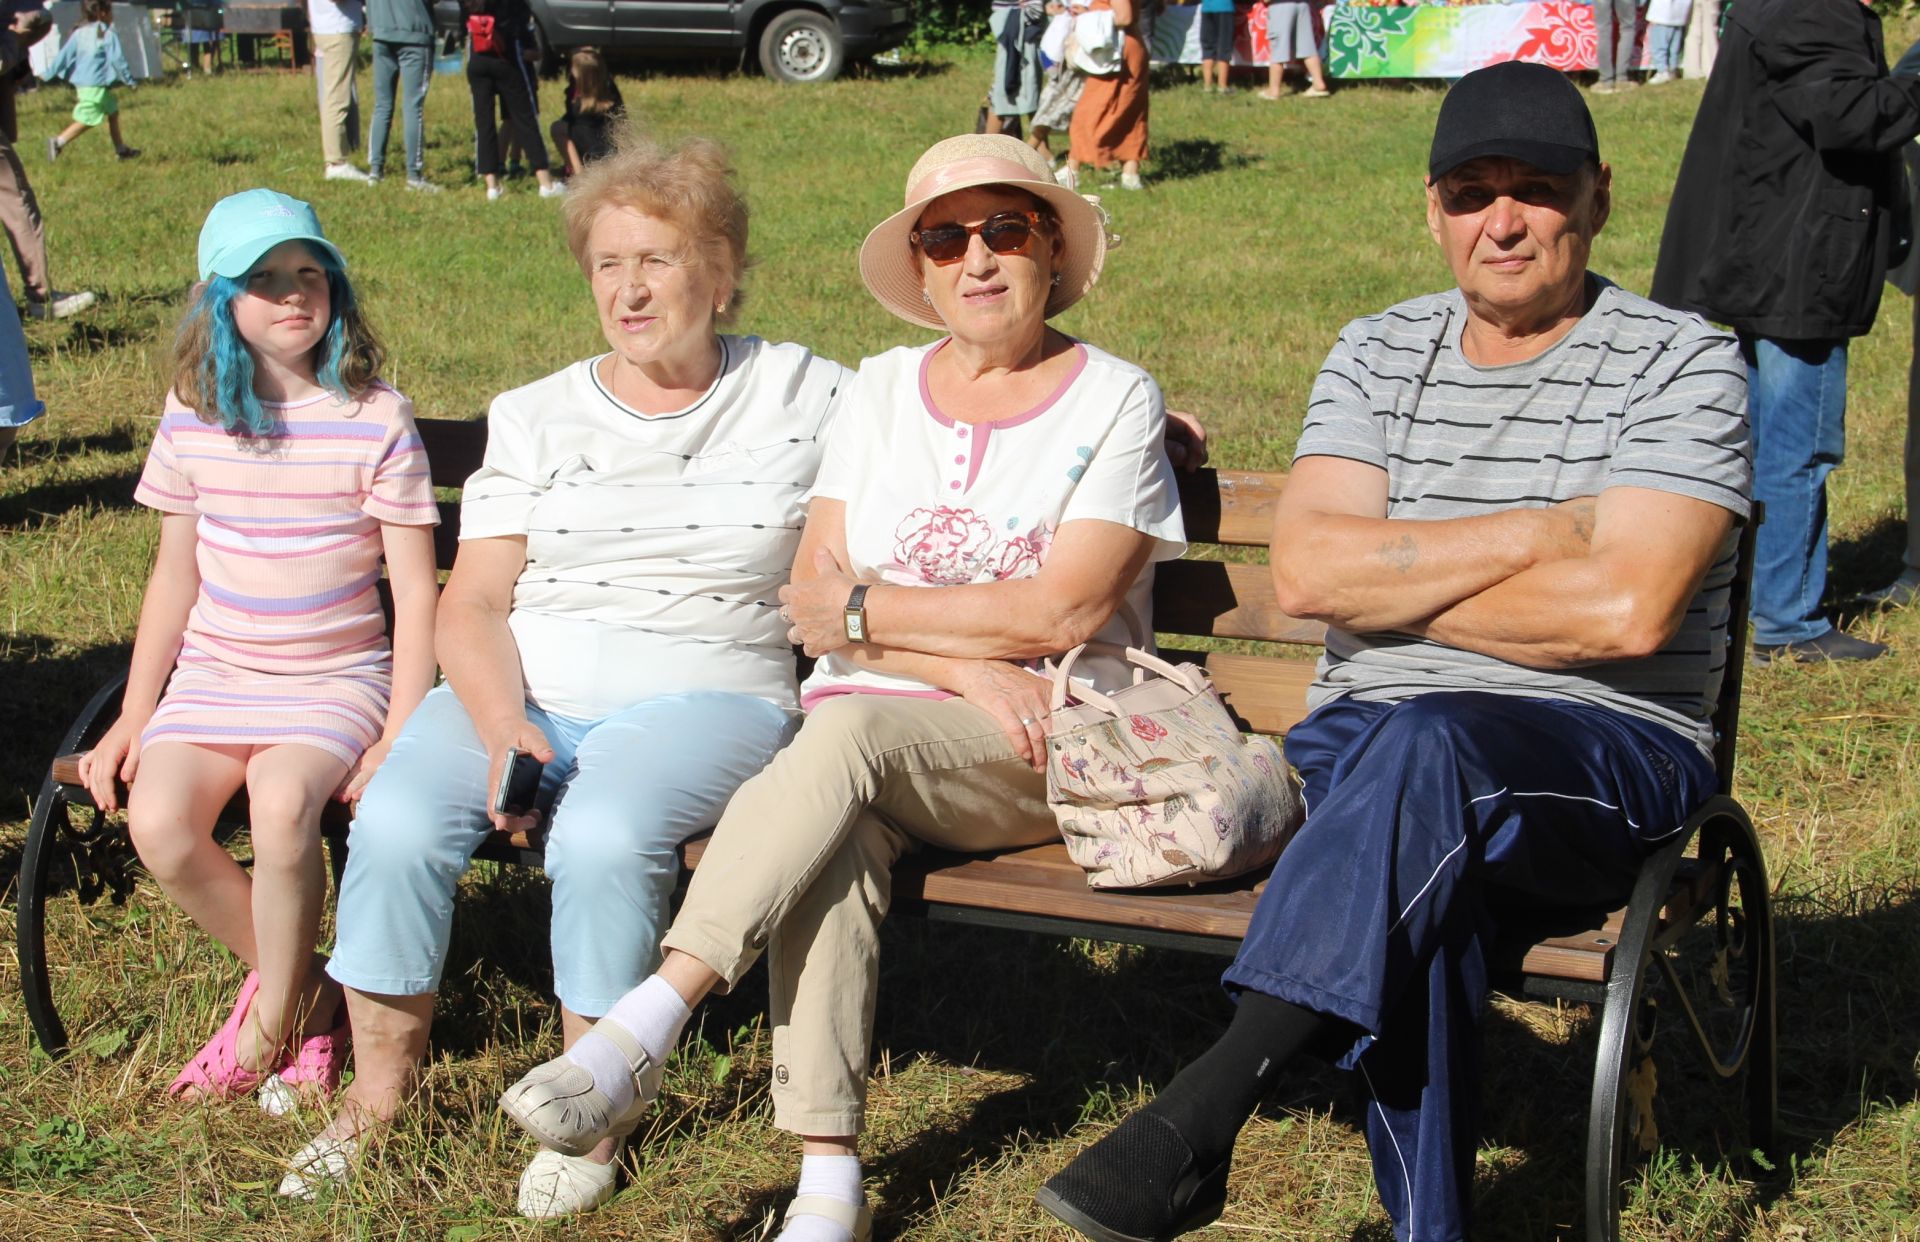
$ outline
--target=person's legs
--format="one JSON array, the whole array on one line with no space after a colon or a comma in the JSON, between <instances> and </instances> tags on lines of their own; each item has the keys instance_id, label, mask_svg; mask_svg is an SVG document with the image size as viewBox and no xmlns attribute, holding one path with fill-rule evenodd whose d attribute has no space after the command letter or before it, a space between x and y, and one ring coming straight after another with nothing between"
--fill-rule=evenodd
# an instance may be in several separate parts
<instances>
[{"instance_id":1,"label":"person's legs","mask_svg":"<svg viewBox=\"0 0 1920 1242\"><path fill-rule=\"evenodd\" d=\"M499 132L495 117L496 101L500 93L497 56L469 55L466 69L472 104L475 129L475 169L491 193L499 190Z\"/></svg>"},{"instance_id":2,"label":"person's legs","mask_svg":"<svg viewBox=\"0 0 1920 1242\"><path fill-rule=\"evenodd\" d=\"M396 47L404 114L403 118L409 182L424 181L424 106L431 79L432 48L430 44L404 44Z\"/></svg>"},{"instance_id":3,"label":"person's legs","mask_svg":"<svg viewBox=\"0 0 1920 1242\"><path fill-rule=\"evenodd\" d=\"M46 302L52 297L43 222L36 198L18 156L14 141L0 137L0 227L6 231L21 274L24 293L29 302ZM12 101L13 90L10 84L0 87L0 100Z\"/></svg>"},{"instance_id":4,"label":"person's legs","mask_svg":"<svg viewBox=\"0 0 1920 1242\"><path fill-rule=\"evenodd\" d=\"M353 83L358 35L347 34L315 34L312 38L319 116L324 162L329 166L345 164L353 144L348 129L353 100Z\"/></svg>"},{"instance_id":5,"label":"person's legs","mask_svg":"<svg viewBox=\"0 0 1920 1242\"><path fill-rule=\"evenodd\" d=\"M1752 609L1754 643L1768 647L1820 639L1832 629L1822 610L1827 570L1826 478L1843 459L1847 342L1793 342L1742 336L1749 372L1749 404L1754 453L1754 496L1765 505L1765 519L1757 533Z\"/></svg>"},{"instance_id":6,"label":"person's legs","mask_svg":"<svg viewBox=\"0 0 1920 1242\"><path fill-rule=\"evenodd\" d=\"M1612 712L1562 702L1473 693L1434 693L1394 705L1337 702L1317 712L1287 737L1287 753L1305 782L1308 821L1280 859L1225 983L1346 1023L1360 1037L1321 1048L1361 1074L1377 1182L1400 1237L1448 1239L1463 1236L1468 1211L1478 1094L1477 1039L1486 986L1482 941L1505 902L1589 906L1623 900L1644 856L1669 837L1713 788L1712 767L1690 740L1671 730ZM1226 1154L1187 1143L1176 1155L1205 1171ZM1181 1203L1123 1203L1115 1210L1164 1217ZM1163 1171L1138 1183L1164 1191L1178 1180Z\"/></svg>"},{"instance_id":7,"label":"person's legs","mask_svg":"<svg viewBox=\"0 0 1920 1242\"><path fill-rule=\"evenodd\" d=\"M1636 0L1594 0L1593 11L1597 42L1598 86L1612 89L1627 80L1627 71L1631 67L1636 15Z\"/></svg>"},{"instance_id":8,"label":"person's legs","mask_svg":"<svg viewBox=\"0 0 1920 1242\"><path fill-rule=\"evenodd\" d=\"M763 769L789 737L794 723L786 712L764 700L737 694L711 692L672 695L650 700L589 726L574 755L573 769L553 807L545 864L554 889L551 936L557 996L569 1011L592 1019L604 1013L658 967L660 938L679 871L678 846L715 822L737 789Z\"/></svg>"},{"instance_id":9,"label":"person's legs","mask_svg":"<svg viewBox=\"0 0 1920 1242\"><path fill-rule=\"evenodd\" d=\"M343 1093L334 1121L294 1158L280 1193L310 1198L321 1182L346 1177L356 1135L395 1116L413 1090L430 1032L434 1000L446 958L457 886L475 849L490 832L487 753L464 707L450 687L440 686L425 696L363 794L348 839L348 860L339 891L334 951L326 972L343 987L354 1040L354 1077ZM555 747L556 759L543 774L541 804L553 797L572 747L572 724L529 709L529 716Z\"/></svg>"},{"instance_id":10,"label":"person's legs","mask_svg":"<svg viewBox=\"0 0 1920 1242\"><path fill-rule=\"evenodd\" d=\"M375 39L372 44L372 73L374 92L374 105L368 137L368 168L370 175L377 177L383 173L400 70L396 43Z\"/></svg>"},{"instance_id":11,"label":"person's legs","mask_svg":"<svg viewBox=\"0 0 1920 1242\"><path fill-rule=\"evenodd\" d=\"M522 59L506 65L500 89L501 98L511 120L511 130L517 137L526 160L543 190L552 185L547 148L540 132L538 116L537 86L530 66Z\"/></svg>"},{"instance_id":12,"label":"person's legs","mask_svg":"<svg viewBox=\"0 0 1920 1242\"><path fill-rule=\"evenodd\" d=\"M1055 834L1040 777L1018 760L995 721L963 702L852 696L821 705L792 743L734 796L704 854L675 923L665 938L662 971L620 1001L581 1046L606 1037L626 1045L626 1063L592 1077L606 1104L579 1108L588 1085L569 1079L561 1061L537 1068L507 1093L502 1107L554 1146L583 1145L598 1133L557 1135L536 1113L566 1098L570 1112L621 1112L634 1092L627 1067L663 1061L688 1012L710 989L735 983L777 935L781 965L774 970L776 1117L829 1150L848 1149L858 1121L871 1016L864 938L885 911L888 869L903 840L874 842L870 822L877 816L932 836L944 830L1004 834L963 840L973 849ZM825 1015L800 1032L801 1017L815 1008ZM833 935L799 930L832 927Z\"/></svg>"},{"instance_id":13,"label":"person's legs","mask_svg":"<svg viewBox=\"0 0 1920 1242\"><path fill-rule=\"evenodd\" d=\"M348 762L329 752L308 745L286 744L257 749L246 764L250 837L253 849L251 905L260 985L251 1012L252 1021L241 1026L235 1057L243 1067L270 1071L289 1039L333 1026L334 1003L325 1003L334 988L315 968L314 957L325 894L326 876L319 827L319 814L347 776Z\"/></svg>"},{"instance_id":14,"label":"person's legs","mask_svg":"<svg viewBox=\"0 0 1920 1242\"><path fill-rule=\"evenodd\" d=\"M211 836L220 811L245 782L246 746L203 746L172 742L157 742L141 749L139 771L127 801L129 837L144 867L160 887L200 928L249 965L257 965L250 885L246 871Z\"/></svg>"}]
</instances>

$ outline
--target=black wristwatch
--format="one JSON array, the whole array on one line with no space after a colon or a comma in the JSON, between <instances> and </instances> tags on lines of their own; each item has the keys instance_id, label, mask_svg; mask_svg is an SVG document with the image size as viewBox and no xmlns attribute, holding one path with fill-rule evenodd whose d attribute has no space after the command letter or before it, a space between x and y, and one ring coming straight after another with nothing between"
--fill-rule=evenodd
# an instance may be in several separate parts
<instances>
[{"instance_id":1,"label":"black wristwatch","mask_svg":"<svg viewBox=\"0 0 1920 1242\"><path fill-rule=\"evenodd\" d=\"M867 639L865 607L865 600L870 584L863 584L854 585L844 609L844 632L849 643L865 643Z\"/></svg>"}]
</instances>

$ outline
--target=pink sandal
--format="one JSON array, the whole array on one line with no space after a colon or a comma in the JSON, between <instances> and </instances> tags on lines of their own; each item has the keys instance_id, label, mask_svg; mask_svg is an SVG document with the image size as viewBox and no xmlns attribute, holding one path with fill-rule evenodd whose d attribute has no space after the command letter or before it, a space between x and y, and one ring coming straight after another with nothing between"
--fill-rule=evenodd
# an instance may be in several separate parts
<instances>
[{"instance_id":1,"label":"pink sandal","mask_svg":"<svg viewBox=\"0 0 1920 1242\"><path fill-rule=\"evenodd\" d=\"M250 1092L269 1076L272 1070L251 1070L239 1065L237 1058L237 1039L260 983L258 972L248 971L232 1011L219 1031L199 1049L167 1089L169 1095L181 1096L195 1090L200 1094L223 1099Z\"/></svg>"},{"instance_id":2,"label":"pink sandal","mask_svg":"<svg viewBox=\"0 0 1920 1242\"><path fill-rule=\"evenodd\" d=\"M337 1022L329 1031L305 1037L300 1043L290 1063L279 1071L280 1081L298 1090L315 1086L325 1098L331 1098L338 1086L351 1043L350 1028L345 1005L343 1000L337 1012Z\"/></svg>"}]
</instances>

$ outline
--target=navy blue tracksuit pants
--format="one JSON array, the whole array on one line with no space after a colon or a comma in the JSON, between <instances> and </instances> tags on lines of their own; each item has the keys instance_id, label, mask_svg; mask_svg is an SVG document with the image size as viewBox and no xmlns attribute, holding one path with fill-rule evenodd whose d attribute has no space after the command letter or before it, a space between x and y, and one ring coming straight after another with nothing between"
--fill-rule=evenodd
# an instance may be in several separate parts
<instances>
[{"instance_id":1,"label":"navy blue tracksuit pants","mask_svg":"<svg viewBox=\"0 0 1920 1242\"><path fill-rule=\"evenodd\" d=\"M1451 1242L1466 1236L1478 1128L1480 1031L1487 995L1486 950L1503 904L1608 907L1625 903L1642 860L1672 836L1715 789L1712 766L1690 739L1669 728L1592 705L1476 692L1435 692L1392 704L1339 700L1319 708L1286 736L1285 752L1303 780L1308 818L1279 861L1225 982L1230 991L1249 988L1349 1021L1364 1032L1338 1063L1357 1072L1376 1183L1400 1242Z\"/></svg>"}]
</instances>

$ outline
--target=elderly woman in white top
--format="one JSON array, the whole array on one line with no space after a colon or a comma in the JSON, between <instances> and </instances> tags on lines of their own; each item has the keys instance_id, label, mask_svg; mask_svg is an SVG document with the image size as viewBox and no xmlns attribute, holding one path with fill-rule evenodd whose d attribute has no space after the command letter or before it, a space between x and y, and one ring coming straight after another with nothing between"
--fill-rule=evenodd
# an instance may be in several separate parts
<instances>
[{"instance_id":1,"label":"elderly woman in white top","mask_svg":"<svg viewBox=\"0 0 1920 1242\"><path fill-rule=\"evenodd\" d=\"M736 788L768 762L799 718L793 656L776 596L799 544L804 495L815 478L824 428L850 374L802 348L719 332L740 306L748 216L721 150L697 139L667 154L629 138L576 181L566 203L568 241L589 285L609 351L498 397L490 409L486 458L463 492L460 550L440 605L437 647L447 680L422 703L364 796L351 836L330 974L346 987L358 1068L335 1122L295 1157L280 1192L310 1197L322 1181L348 1178L367 1125L390 1118L407 1097L423 1053L445 958L456 883L489 830L527 826L488 809L508 750L528 751L545 765L535 805L548 823L545 864L553 885L551 949L567 1044L652 970L678 867L676 846L712 823ZM520 1210L540 1217L593 1208L613 1192L616 1145L640 1120L636 1109L573 1157L541 1151L521 1178Z\"/></svg>"},{"instance_id":2,"label":"elderly woman in white top","mask_svg":"<svg viewBox=\"0 0 1920 1242\"><path fill-rule=\"evenodd\" d=\"M788 1209L784 1242L848 1242L870 1233L855 1145L861 1127L877 972L877 927L888 907L891 864L917 843L985 850L1056 838L1042 771L1049 682L1033 672L1036 661L1091 639L1149 643L1152 563L1181 555L1183 535L1159 389L1143 370L1050 328L1047 321L1093 287L1107 247L1099 209L1054 183L1040 155L1011 137L965 137L935 144L909 173L905 208L874 228L860 252L864 282L889 311L948 336L866 360L844 397L812 497L791 586L781 592L794 638L820 659L802 694L810 716L796 739L730 802L665 943L664 965L561 1058L537 1068L507 1093L501 1107L550 1147L585 1151L647 1095L690 1010L707 992L732 986L768 946L773 1029L775 1124L804 1138L799 1195ZM1111 690L1128 680L1118 662L1095 660L1091 680Z\"/></svg>"}]
</instances>

